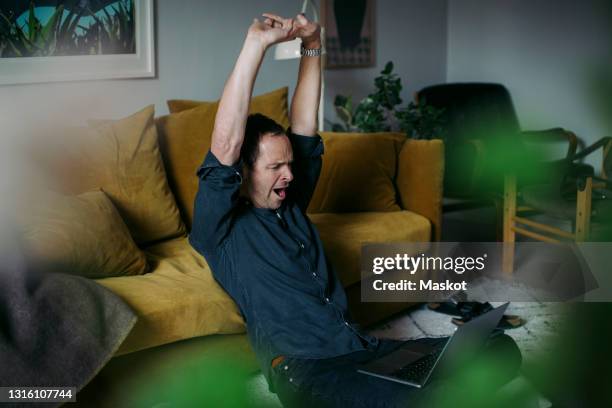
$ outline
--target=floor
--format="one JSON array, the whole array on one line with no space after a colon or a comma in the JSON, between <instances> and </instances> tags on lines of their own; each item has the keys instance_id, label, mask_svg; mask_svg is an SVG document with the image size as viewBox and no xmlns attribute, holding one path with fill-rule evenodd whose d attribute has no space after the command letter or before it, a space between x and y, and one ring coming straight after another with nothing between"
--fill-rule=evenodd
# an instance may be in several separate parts
<instances>
[{"instance_id":1,"label":"floor","mask_svg":"<svg viewBox=\"0 0 612 408\"><path fill-rule=\"evenodd\" d=\"M516 342L522 352L524 361L529 361L537 355L546 352L546 344L555 334L563 318L565 309L557 303L527 302L511 303L507 313L519 315L527 321L524 327L506 331ZM451 317L431 311L424 305L418 308L413 309L371 330L370 334L380 337L409 340L424 337L441 337L451 335L456 326L451 323ZM442 236L444 241L456 242L460 241L487 242L495 241L495 210L491 207L446 214L444 215ZM264 407L282 407L276 395L269 392L265 378L260 374L251 379L249 387L257 406ZM548 402L536 393L534 399L533 407L541 408L551 406ZM526 380L521 377L507 388L525 386Z\"/></svg>"},{"instance_id":2,"label":"floor","mask_svg":"<svg viewBox=\"0 0 612 408\"><path fill-rule=\"evenodd\" d=\"M517 314L524 318L527 322L524 326L507 332L516 342L523 354L524 361L529 361L537 355L546 352L546 342L554 336L562 320L564 312L563 307L556 303L542 303L525 302L521 303L512 303L508 310L508 314ZM423 305L371 330L370 334L380 337L409 340L424 337L441 337L451 335L456 326L452 324L450 316L437 313L429 310ZM249 386L250 392L254 396L253 400L258 401L257 406L264 407L282 407L276 396L268 391L266 381L261 373L251 379ZM545 407L549 406L545 399L540 397L535 407ZM516 381L525 381L523 378Z\"/></svg>"}]
</instances>

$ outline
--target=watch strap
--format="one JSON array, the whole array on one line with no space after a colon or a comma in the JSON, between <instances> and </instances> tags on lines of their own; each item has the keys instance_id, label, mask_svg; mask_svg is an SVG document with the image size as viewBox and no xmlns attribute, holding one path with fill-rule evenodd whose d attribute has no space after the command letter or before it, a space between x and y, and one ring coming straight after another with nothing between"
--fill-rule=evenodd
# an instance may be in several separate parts
<instances>
[{"instance_id":1,"label":"watch strap","mask_svg":"<svg viewBox=\"0 0 612 408\"><path fill-rule=\"evenodd\" d=\"M301 49L301 56L307 56L312 57L317 56L321 56L322 52L322 49L320 48L309 49L305 48L302 44Z\"/></svg>"}]
</instances>

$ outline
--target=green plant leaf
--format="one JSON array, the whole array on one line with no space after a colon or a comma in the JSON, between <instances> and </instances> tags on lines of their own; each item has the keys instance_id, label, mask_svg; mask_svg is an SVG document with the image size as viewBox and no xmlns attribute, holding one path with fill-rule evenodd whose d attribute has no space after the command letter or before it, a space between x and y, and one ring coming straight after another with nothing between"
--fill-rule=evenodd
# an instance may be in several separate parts
<instances>
[{"instance_id":1,"label":"green plant leaf","mask_svg":"<svg viewBox=\"0 0 612 408\"><path fill-rule=\"evenodd\" d=\"M390 60L389 62L387 62L383 70L382 72L381 70L381 74L386 75L390 74L392 72L393 68L393 64Z\"/></svg>"},{"instance_id":2,"label":"green plant leaf","mask_svg":"<svg viewBox=\"0 0 612 408\"><path fill-rule=\"evenodd\" d=\"M26 36L21 27L16 26L16 38L17 42L15 45L21 48L21 56L32 56L37 48L35 44Z\"/></svg>"},{"instance_id":3,"label":"green plant leaf","mask_svg":"<svg viewBox=\"0 0 612 408\"><path fill-rule=\"evenodd\" d=\"M120 32L120 39L124 48L124 52L132 50L127 48L131 45L130 32L130 28L133 27L130 20L130 15L126 8L121 1L119 5L120 11L116 13L118 20L118 24Z\"/></svg>"},{"instance_id":4,"label":"green plant leaf","mask_svg":"<svg viewBox=\"0 0 612 408\"><path fill-rule=\"evenodd\" d=\"M11 48L16 56L19 57L23 56L19 49L18 48L13 42L10 38L8 41L8 44Z\"/></svg>"},{"instance_id":5,"label":"green plant leaf","mask_svg":"<svg viewBox=\"0 0 612 408\"><path fill-rule=\"evenodd\" d=\"M28 25L28 37L30 41L35 42L36 38L37 30L37 24L38 22L35 16L35 8L34 3L35 2L31 1L29 6Z\"/></svg>"},{"instance_id":6,"label":"green plant leaf","mask_svg":"<svg viewBox=\"0 0 612 408\"><path fill-rule=\"evenodd\" d=\"M336 95L335 99L334 100L334 106L346 106L346 105L348 98L342 95Z\"/></svg>"},{"instance_id":7,"label":"green plant leaf","mask_svg":"<svg viewBox=\"0 0 612 408\"><path fill-rule=\"evenodd\" d=\"M106 9L106 7L102 7L102 9L101 9L105 15L105 21L108 26L111 26L113 23L113 19L110 15Z\"/></svg>"},{"instance_id":8,"label":"green plant leaf","mask_svg":"<svg viewBox=\"0 0 612 408\"><path fill-rule=\"evenodd\" d=\"M446 123L445 110L423 103L417 104L411 101L406 108L399 110L396 114L401 130L406 132L408 137L419 139L431 139L436 138L445 139L444 126L442 126Z\"/></svg>"},{"instance_id":9,"label":"green plant leaf","mask_svg":"<svg viewBox=\"0 0 612 408\"><path fill-rule=\"evenodd\" d=\"M341 106L336 106L336 111L338 116L347 126L351 125L352 121L352 116L351 112L346 109L345 107Z\"/></svg>"},{"instance_id":10,"label":"green plant leaf","mask_svg":"<svg viewBox=\"0 0 612 408\"><path fill-rule=\"evenodd\" d=\"M45 55L54 55L57 41L57 35L59 31L59 26L64 9L63 5L59 5L56 9L45 26L42 28L37 45Z\"/></svg>"}]
</instances>

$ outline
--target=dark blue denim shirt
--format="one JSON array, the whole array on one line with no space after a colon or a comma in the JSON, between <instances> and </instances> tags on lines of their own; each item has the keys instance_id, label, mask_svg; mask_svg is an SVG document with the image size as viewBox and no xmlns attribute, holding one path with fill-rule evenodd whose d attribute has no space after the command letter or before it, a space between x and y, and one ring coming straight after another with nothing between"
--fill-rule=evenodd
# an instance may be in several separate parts
<instances>
[{"instance_id":1,"label":"dark blue denim shirt","mask_svg":"<svg viewBox=\"0 0 612 408\"><path fill-rule=\"evenodd\" d=\"M256 208L239 196L242 179L242 163L231 166L222 165L210 150L197 173L200 179L194 206L194 218L190 239L191 245L206 258L215 278L237 303L246 322L249 339L255 351L264 374L269 378L272 359L281 355L291 358L314 359L328 358L376 347L378 342L376 338L362 334L359 329L349 318L345 293L340 282L327 261L318 232L305 213L320 173L323 144L319 136L309 137L289 133L294 157L292 168L294 178L288 189L286 198L278 210Z\"/></svg>"}]
</instances>

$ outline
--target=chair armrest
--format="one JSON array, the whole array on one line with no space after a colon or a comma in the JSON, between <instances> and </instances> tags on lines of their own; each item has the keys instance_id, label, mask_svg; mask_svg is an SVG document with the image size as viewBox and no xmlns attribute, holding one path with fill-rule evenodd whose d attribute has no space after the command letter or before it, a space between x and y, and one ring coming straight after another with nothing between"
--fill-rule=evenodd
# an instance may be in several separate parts
<instances>
[{"instance_id":1,"label":"chair armrest","mask_svg":"<svg viewBox=\"0 0 612 408\"><path fill-rule=\"evenodd\" d=\"M429 219L432 225L432 241L439 241L441 236L442 208L444 165L444 143L440 140L421 140L407 139L400 151L398 159L398 167L397 186L401 208L415 212Z\"/></svg>"},{"instance_id":2,"label":"chair armrest","mask_svg":"<svg viewBox=\"0 0 612 408\"><path fill-rule=\"evenodd\" d=\"M529 141L531 143L557 143L561 141L564 141L568 143L568 149L566 154L566 158L573 156L576 152L578 144L578 140L576 135L573 132L567 131L561 128L551 128L551 129L532 131L525 131L521 132L522 138Z\"/></svg>"}]
</instances>

